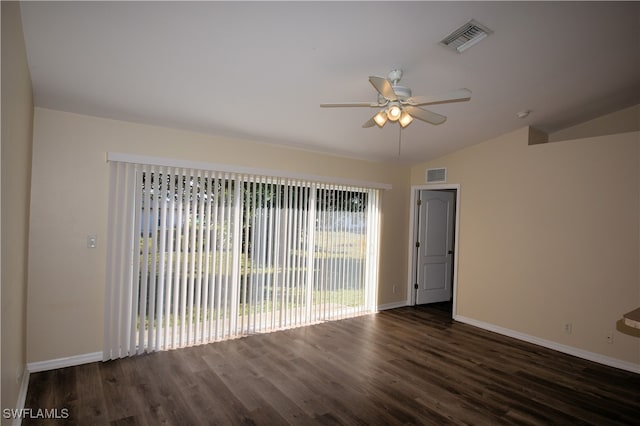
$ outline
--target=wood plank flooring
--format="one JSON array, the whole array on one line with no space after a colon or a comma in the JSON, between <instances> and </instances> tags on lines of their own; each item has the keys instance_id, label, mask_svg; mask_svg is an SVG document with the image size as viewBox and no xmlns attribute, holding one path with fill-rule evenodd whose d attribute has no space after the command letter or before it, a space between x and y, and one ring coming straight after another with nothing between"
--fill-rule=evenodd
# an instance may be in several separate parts
<instances>
[{"instance_id":1,"label":"wood plank flooring","mask_svg":"<svg viewBox=\"0 0 640 426\"><path fill-rule=\"evenodd\" d=\"M24 425L54 424L101 425L253 425L299 425L486 424L593 425L640 424L640 375L600 365L452 321L446 312L433 307L406 307L382 312L378 314L184 349L31 374L25 408L69 409L69 418L65 420L25 419Z\"/></svg>"}]
</instances>

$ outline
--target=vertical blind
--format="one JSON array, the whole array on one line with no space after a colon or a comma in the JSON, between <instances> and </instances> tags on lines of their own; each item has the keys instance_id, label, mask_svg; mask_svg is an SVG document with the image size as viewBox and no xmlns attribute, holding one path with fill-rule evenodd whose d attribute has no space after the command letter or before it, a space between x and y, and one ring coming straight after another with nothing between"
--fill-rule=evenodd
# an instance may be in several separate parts
<instances>
[{"instance_id":1,"label":"vertical blind","mask_svg":"<svg viewBox=\"0 0 640 426\"><path fill-rule=\"evenodd\" d=\"M375 310L376 302L379 236L379 190L282 178L128 163L112 161L110 165L110 188L106 284L104 360L148 352L177 348L369 313Z\"/></svg>"}]
</instances>

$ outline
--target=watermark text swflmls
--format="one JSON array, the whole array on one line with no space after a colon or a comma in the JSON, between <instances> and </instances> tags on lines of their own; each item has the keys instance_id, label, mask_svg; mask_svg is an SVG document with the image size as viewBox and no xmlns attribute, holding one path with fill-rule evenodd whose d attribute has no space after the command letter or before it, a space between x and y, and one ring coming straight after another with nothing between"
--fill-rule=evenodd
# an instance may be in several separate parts
<instances>
[{"instance_id":1,"label":"watermark text swflmls","mask_svg":"<svg viewBox=\"0 0 640 426\"><path fill-rule=\"evenodd\" d=\"M34 409L30 408L18 409L9 409L7 408L2 410L2 416L6 419L18 419L16 418L25 419L69 419L69 409L65 408L59 409L55 408L51 409Z\"/></svg>"}]
</instances>

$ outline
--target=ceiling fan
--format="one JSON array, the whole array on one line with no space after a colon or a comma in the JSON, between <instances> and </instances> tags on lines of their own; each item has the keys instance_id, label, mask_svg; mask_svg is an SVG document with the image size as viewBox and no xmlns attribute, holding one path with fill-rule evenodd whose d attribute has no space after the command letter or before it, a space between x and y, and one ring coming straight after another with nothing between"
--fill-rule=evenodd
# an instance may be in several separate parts
<instances>
[{"instance_id":1,"label":"ceiling fan","mask_svg":"<svg viewBox=\"0 0 640 426\"><path fill-rule=\"evenodd\" d=\"M471 93L469 89L463 88L438 95L426 96L412 96L411 89L398 84L402 76L402 70L394 69L388 74L388 78L370 76L369 80L378 93L378 102L335 103L321 104L320 107L359 107L382 108L374 116L362 125L363 129L377 125L382 128L387 121L398 122L402 128L408 126L415 118L436 125L446 121L446 117L431 111L421 108L419 106L436 104L466 101L470 99Z\"/></svg>"}]
</instances>

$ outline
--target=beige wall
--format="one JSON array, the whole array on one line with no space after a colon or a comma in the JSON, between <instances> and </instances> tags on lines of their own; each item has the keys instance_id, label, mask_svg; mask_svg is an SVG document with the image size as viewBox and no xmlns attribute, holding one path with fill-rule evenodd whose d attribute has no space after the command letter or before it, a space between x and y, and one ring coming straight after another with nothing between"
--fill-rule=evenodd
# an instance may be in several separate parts
<instances>
[{"instance_id":1,"label":"beige wall","mask_svg":"<svg viewBox=\"0 0 640 426\"><path fill-rule=\"evenodd\" d=\"M287 171L387 183L394 187L383 194L382 258L379 297L380 304L403 300L405 295L392 293L393 285L405 282L406 267L405 240L407 233L409 171L404 168L301 151L171 129L103 119L51 110L36 108L34 123L34 141L29 278L28 337L28 358L30 362L101 351L102 347L108 169L106 161L106 152L118 152ZM86 249L86 237L92 233L98 236L98 249Z\"/></svg>"},{"instance_id":2,"label":"beige wall","mask_svg":"<svg viewBox=\"0 0 640 426\"><path fill-rule=\"evenodd\" d=\"M526 128L410 169L283 148L239 140L35 108L29 277L28 336L27 361L39 361L99 351L102 345L107 194L106 152L119 152L287 171L390 183L394 186L383 194L383 226L379 304L406 301L406 281L409 185L423 183L425 167L448 166L448 182L461 184L461 214L457 302L459 315L629 362L640 362L639 339L617 329L616 323L623 313L640 304L639 240L640 156L638 132L528 147ZM98 234L99 247L92 250L86 248L86 235ZM605 334L613 330L615 344L605 344ZM572 322L573 334L564 334L562 324Z\"/></svg>"},{"instance_id":3,"label":"beige wall","mask_svg":"<svg viewBox=\"0 0 640 426\"><path fill-rule=\"evenodd\" d=\"M458 285L456 290L458 315L627 362L640 364L640 337L617 325L624 313L640 305L639 240L640 216L639 203L640 193L639 168L640 132L628 133L531 146L527 145L528 127L412 168L410 181L415 185L424 183L424 170L429 167L448 167L448 182L461 184ZM614 344L606 344L606 333L614 331ZM573 324L572 334L563 333L563 323Z\"/></svg>"},{"instance_id":4,"label":"beige wall","mask_svg":"<svg viewBox=\"0 0 640 426\"><path fill-rule=\"evenodd\" d=\"M549 135L549 141L553 142L613 134L640 131L640 105L635 105L579 124L560 130Z\"/></svg>"},{"instance_id":5,"label":"beige wall","mask_svg":"<svg viewBox=\"0 0 640 426\"><path fill-rule=\"evenodd\" d=\"M1 260L2 264L1 325L2 392L1 403L2 408L15 408L20 386L16 376L23 374L26 357L26 299L27 277L27 249L32 140L33 103L30 77L27 65L21 22L19 3L3 1L1 5L1 128L1 215ZM10 424L9 420L3 418L3 424Z\"/></svg>"}]
</instances>

